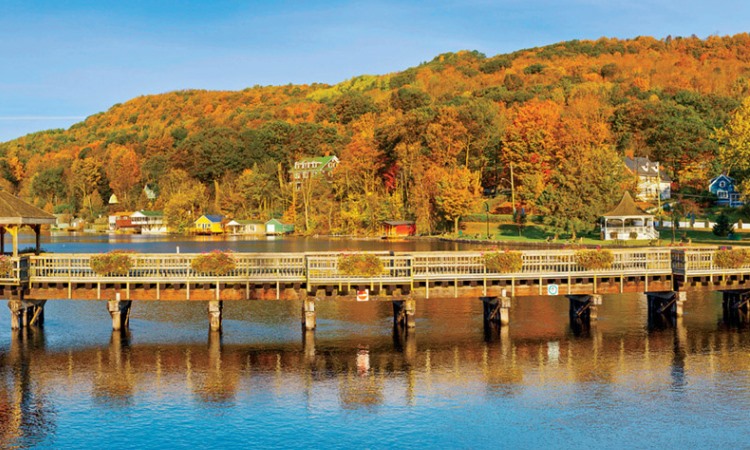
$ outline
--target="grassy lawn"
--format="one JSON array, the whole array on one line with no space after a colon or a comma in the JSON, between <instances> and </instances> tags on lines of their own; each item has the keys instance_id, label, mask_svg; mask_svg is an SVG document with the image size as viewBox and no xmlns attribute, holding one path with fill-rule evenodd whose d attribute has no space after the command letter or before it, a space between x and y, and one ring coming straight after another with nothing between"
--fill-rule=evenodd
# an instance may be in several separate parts
<instances>
[{"instance_id":1,"label":"grassy lawn","mask_svg":"<svg viewBox=\"0 0 750 450\"><path fill-rule=\"evenodd\" d=\"M514 224L506 223L489 223L490 242L529 243L546 243L552 236L544 231L541 227L534 224L527 224L520 237L517 228ZM711 230L677 230L675 234L675 242L680 244L683 234L694 245L750 245L750 233L737 233L734 239L716 237ZM473 239L486 242L487 224L483 222L462 222L462 230L460 238ZM598 233L591 233L578 236L575 243L591 245L614 245L615 241L604 241L600 239ZM672 231L668 229L659 230L660 238L658 245L670 245L672 241ZM617 245L638 246L649 246L651 241L643 240L637 241L620 241ZM561 235L555 243L572 243L569 236Z\"/></svg>"}]
</instances>

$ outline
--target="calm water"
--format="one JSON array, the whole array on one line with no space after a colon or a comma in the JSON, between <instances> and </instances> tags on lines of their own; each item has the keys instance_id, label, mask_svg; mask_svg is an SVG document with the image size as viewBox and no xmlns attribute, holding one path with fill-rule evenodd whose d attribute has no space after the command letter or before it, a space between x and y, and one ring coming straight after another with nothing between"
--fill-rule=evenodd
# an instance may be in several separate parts
<instances>
[{"instance_id":1,"label":"calm water","mask_svg":"<svg viewBox=\"0 0 750 450\"><path fill-rule=\"evenodd\" d=\"M225 302L224 334L209 334L204 303L135 303L129 333L113 334L104 302L48 301L44 328L10 333L8 308L0 304L0 447L108 448L279 448L321 447L330 448L489 448L601 447L622 448L750 446L745 427L750 409L750 329L747 322L723 319L720 294L688 297L685 317L675 323L648 324L645 299L637 295L605 296L598 323L587 329L570 329L565 298L520 298L512 305L510 326L501 330L483 330L481 304L477 299L418 300L416 330L408 336L393 332L391 304L323 301L318 304L318 330L305 337L299 322L300 302ZM292 246L298 252L302 243L242 243L166 242L162 244L125 242L123 248L147 249L149 245L180 246L183 252L227 248L251 252L243 246ZM108 243L68 241L43 244L52 251L103 251ZM356 245L369 249L370 241L321 241L314 244L338 250Z\"/></svg>"}]
</instances>

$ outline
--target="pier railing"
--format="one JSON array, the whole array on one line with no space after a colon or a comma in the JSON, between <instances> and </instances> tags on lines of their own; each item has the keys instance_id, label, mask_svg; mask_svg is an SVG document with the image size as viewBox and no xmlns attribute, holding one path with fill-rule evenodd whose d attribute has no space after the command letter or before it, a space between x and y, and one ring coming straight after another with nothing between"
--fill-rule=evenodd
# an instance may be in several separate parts
<instances>
[{"instance_id":1,"label":"pier railing","mask_svg":"<svg viewBox=\"0 0 750 450\"><path fill-rule=\"evenodd\" d=\"M49 254L20 257L17 262L18 266L12 278L0 279L9 283L28 279L36 283L76 282L81 283L95 282L104 283L131 282L135 283L236 282L307 283L312 285L426 281L443 280L469 280L514 278L621 275L634 274L669 274L676 267L710 266L711 252L682 253L667 248L609 249L613 256L611 267L593 270L583 267L578 261L576 250L521 251L522 265L520 272L498 273L488 270L485 263L485 252L425 252L397 253L371 252L380 258L383 268L381 273L369 276L345 274L338 268L340 253L234 253L235 269L221 276L196 272L190 264L199 254L131 254L132 267L126 275L98 275L91 267L92 254Z\"/></svg>"},{"instance_id":2,"label":"pier railing","mask_svg":"<svg viewBox=\"0 0 750 450\"><path fill-rule=\"evenodd\" d=\"M673 273L677 275L688 276L714 275L729 274L746 273L750 272L750 250L745 250L749 256L743 261L740 261L736 267L727 267L717 262L717 253L727 251L732 249L722 249L714 247L707 247L703 248L692 248L676 249L672 250L672 267Z\"/></svg>"}]
</instances>

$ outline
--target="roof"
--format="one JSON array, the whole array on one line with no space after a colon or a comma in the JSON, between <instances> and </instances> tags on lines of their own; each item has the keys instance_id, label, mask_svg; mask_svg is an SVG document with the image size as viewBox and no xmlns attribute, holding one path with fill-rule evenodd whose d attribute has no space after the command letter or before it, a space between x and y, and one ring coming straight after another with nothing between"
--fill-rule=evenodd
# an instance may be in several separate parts
<instances>
[{"instance_id":1,"label":"roof","mask_svg":"<svg viewBox=\"0 0 750 450\"><path fill-rule=\"evenodd\" d=\"M650 214L646 213L638 208L635 203L632 197L628 191L626 191L618 205L614 209L607 213L602 216L607 217L614 217L643 216L653 216Z\"/></svg>"},{"instance_id":2,"label":"roof","mask_svg":"<svg viewBox=\"0 0 750 450\"><path fill-rule=\"evenodd\" d=\"M215 223L219 223L222 221L223 217L224 216L219 215L209 214L208 215L204 215L200 217L204 217L207 219L211 222Z\"/></svg>"},{"instance_id":3,"label":"roof","mask_svg":"<svg viewBox=\"0 0 750 450\"><path fill-rule=\"evenodd\" d=\"M261 221L245 220L239 220L235 219L226 224L229 226L235 226L254 225L252 224L258 225L262 225L265 223Z\"/></svg>"},{"instance_id":4,"label":"roof","mask_svg":"<svg viewBox=\"0 0 750 450\"><path fill-rule=\"evenodd\" d=\"M264 223L267 224L274 224L283 225L283 223L277 219L273 218Z\"/></svg>"},{"instance_id":5,"label":"roof","mask_svg":"<svg viewBox=\"0 0 750 450\"><path fill-rule=\"evenodd\" d=\"M164 215L162 211L154 211L142 210L138 212L147 217L163 217L163 215Z\"/></svg>"},{"instance_id":6,"label":"roof","mask_svg":"<svg viewBox=\"0 0 750 450\"><path fill-rule=\"evenodd\" d=\"M660 181L671 182L670 178L662 169L661 171L659 162L652 162L646 157L639 157L631 158L625 157L625 166L632 172L641 177L653 177L660 176Z\"/></svg>"},{"instance_id":7,"label":"roof","mask_svg":"<svg viewBox=\"0 0 750 450\"><path fill-rule=\"evenodd\" d=\"M308 157L299 159L300 160L295 161L292 171L315 171L330 170L333 168L328 165L335 161L338 165L339 159L335 156ZM312 167L299 167L297 166L303 163L319 163Z\"/></svg>"},{"instance_id":8,"label":"roof","mask_svg":"<svg viewBox=\"0 0 750 450\"><path fill-rule=\"evenodd\" d=\"M57 218L52 214L48 213L43 210L23 201L9 193L5 191L0 191L0 225L23 225L54 224Z\"/></svg>"},{"instance_id":9,"label":"roof","mask_svg":"<svg viewBox=\"0 0 750 450\"><path fill-rule=\"evenodd\" d=\"M413 225L416 223L413 221L385 221L382 223L392 226L409 225Z\"/></svg>"},{"instance_id":10,"label":"roof","mask_svg":"<svg viewBox=\"0 0 750 450\"><path fill-rule=\"evenodd\" d=\"M732 184L734 184L734 179L724 174L722 174L717 176L709 181L709 190L713 184L722 179L723 179Z\"/></svg>"}]
</instances>

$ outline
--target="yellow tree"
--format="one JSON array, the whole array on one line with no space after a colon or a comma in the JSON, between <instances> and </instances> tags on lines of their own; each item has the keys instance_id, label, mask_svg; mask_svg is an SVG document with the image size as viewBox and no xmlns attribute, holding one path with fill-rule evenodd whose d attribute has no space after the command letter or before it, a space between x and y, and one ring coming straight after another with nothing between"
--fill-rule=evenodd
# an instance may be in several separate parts
<instances>
[{"instance_id":1,"label":"yellow tree","mask_svg":"<svg viewBox=\"0 0 750 450\"><path fill-rule=\"evenodd\" d=\"M454 226L454 234L458 234L458 225L460 217L470 212L478 199L480 191L479 174L471 171L465 167L461 167L450 170L443 170L442 178L438 182L438 193L435 199L436 203L444 218L453 222Z\"/></svg>"},{"instance_id":2,"label":"yellow tree","mask_svg":"<svg viewBox=\"0 0 750 450\"><path fill-rule=\"evenodd\" d=\"M732 117L724 127L715 131L714 136L720 143L718 154L718 159L728 176L732 170L747 171L750 167L750 97L747 97L739 108L734 113Z\"/></svg>"}]
</instances>

